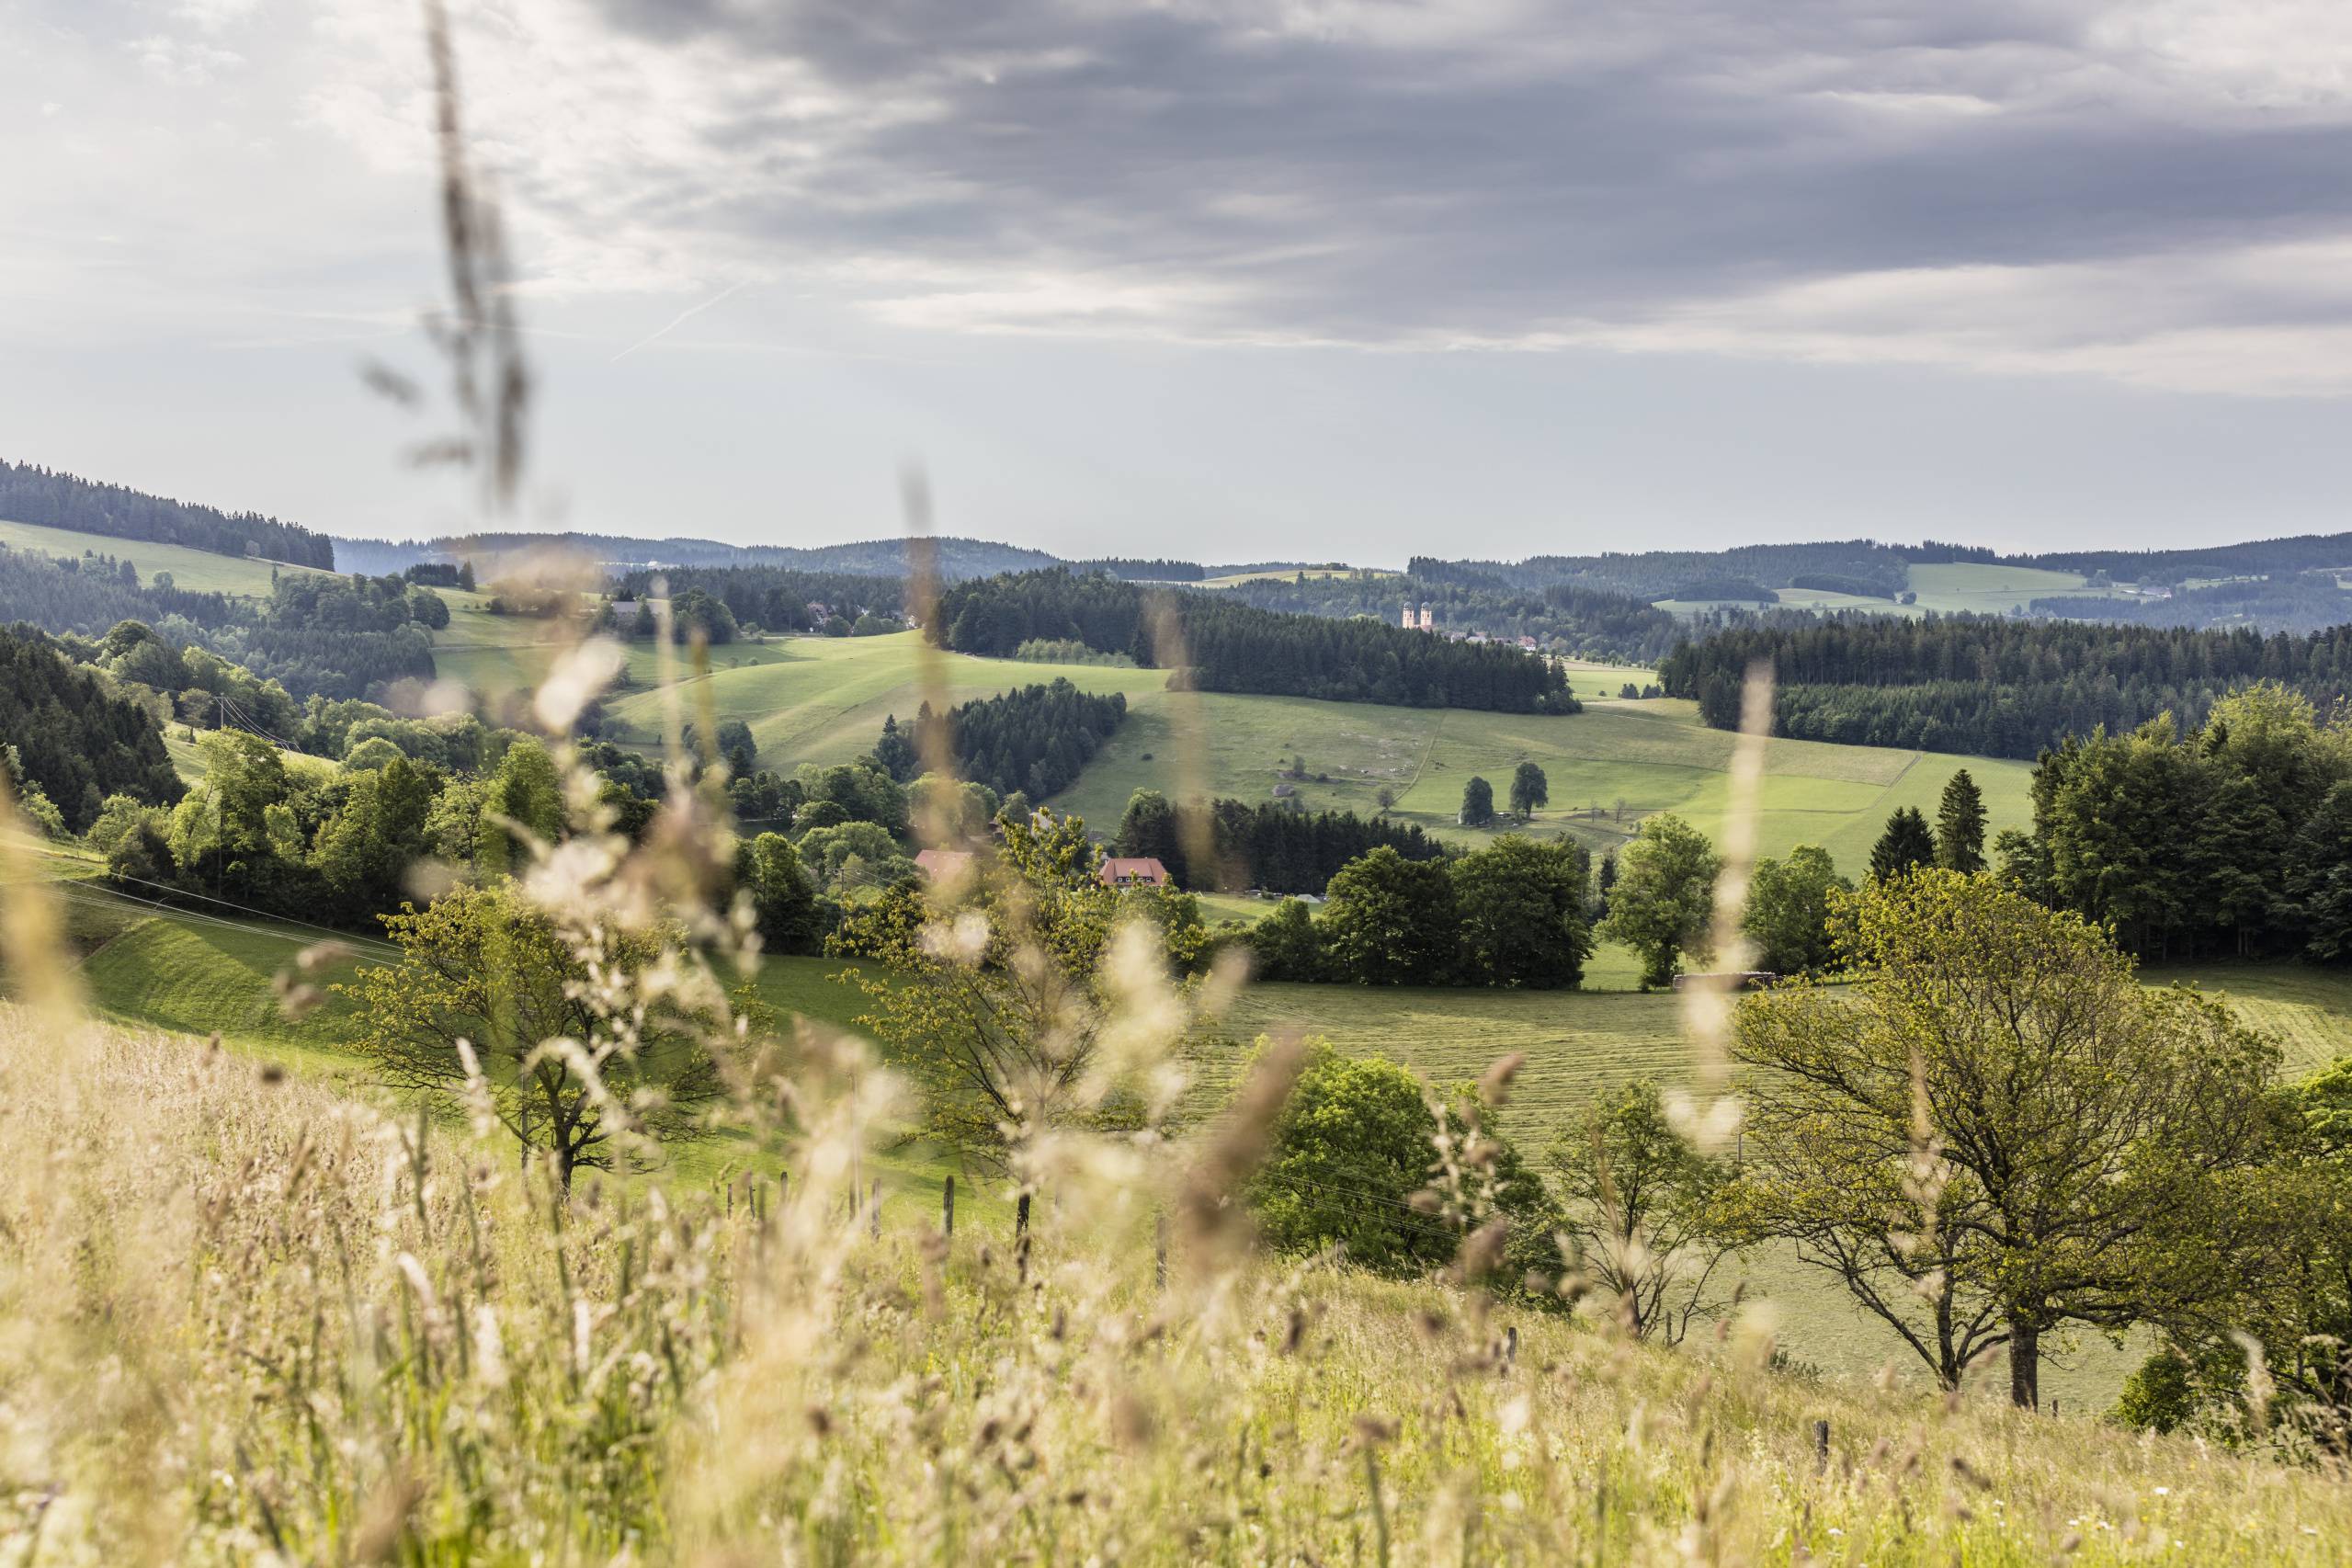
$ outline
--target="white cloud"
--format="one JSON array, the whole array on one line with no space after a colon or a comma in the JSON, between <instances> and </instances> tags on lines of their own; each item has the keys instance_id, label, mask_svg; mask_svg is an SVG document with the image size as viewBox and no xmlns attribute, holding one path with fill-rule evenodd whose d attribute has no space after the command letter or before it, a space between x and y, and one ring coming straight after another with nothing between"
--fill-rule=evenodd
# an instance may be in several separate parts
<instances>
[{"instance_id":1,"label":"white cloud","mask_svg":"<svg viewBox=\"0 0 2352 1568\"><path fill-rule=\"evenodd\" d=\"M128 47L142 67L156 77L175 85L200 86L210 84L218 74L243 65L245 59L235 51L182 37L165 34L152 34L132 40Z\"/></svg>"},{"instance_id":2,"label":"white cloud","mask_svg":"<svg viewBox=\"0 0 2352 1568\"><path fill-rule=\"evenodd\" d=\"M2235 395L2352 395L2352 238L2050 266L1900 269L1811 280L1744 296L1680 303L1632 321L1559 323L1498 347L1600 347L1628 352L1709 353L1850 364L1913 364L1994 373L2086 375L2165 391Z\"/></svg>"}]
</instances>

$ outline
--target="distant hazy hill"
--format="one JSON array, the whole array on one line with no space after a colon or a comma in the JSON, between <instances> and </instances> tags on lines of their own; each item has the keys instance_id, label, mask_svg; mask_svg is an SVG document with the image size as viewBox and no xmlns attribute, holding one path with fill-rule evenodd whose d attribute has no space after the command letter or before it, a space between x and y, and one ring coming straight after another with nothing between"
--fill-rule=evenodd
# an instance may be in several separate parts
<instances>
[{"instance_id":1,"label":"distant hazy hill","mask_svg":"<svg viewBox=\"0 0 2352 1568\"><path fill-rule=\"evenodd\" d=\"M555 544L579 550L597 560L621 566L782 566L804 571L895 577L906 574L905 540L894 539L812 547L740 545L697 538L665 539L566 532L554 534L499 532L410 541L336 540L337 558L350 570L377 574L398 571L416 562L468 557L479 561ZM1058 558L1046 552L983 540L947 537L936 540L940 573L952 580L1058 564Z\"/></svg>"},{"instance_id":2,"label":"distant hazy hill","mask_svg":"<svg viewBox=\"0 0 2352 1568\"><path fill-rule=\"evenodd\" d=\"M1739 546L1710 551L1681 551L1531 556L1517 562L1415 557L1408 569L1415 577L1475 585L1539 588L1564 582L1605 587L1643 597L1664 597L1685 582L1709 575L1733 575L1773 588L1838 585L1837 591L1887 597L1903 588L1911 566L1964 563L2106 574L2115 582L2163 585L2203 579L2261 576L2352 567L2352 533L2290 537L2178 550L2093 550L2005 555L1987 548L1929 540L1917 544L1890 544L1869 540Z\"/></svg>"}]
</instances>

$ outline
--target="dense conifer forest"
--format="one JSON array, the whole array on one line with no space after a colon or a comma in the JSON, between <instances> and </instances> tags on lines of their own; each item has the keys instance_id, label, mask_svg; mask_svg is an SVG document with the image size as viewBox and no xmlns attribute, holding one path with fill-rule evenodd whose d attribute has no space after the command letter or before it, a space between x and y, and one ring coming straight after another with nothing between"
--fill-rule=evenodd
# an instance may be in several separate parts
<instances>
[{"instance_id":1,"label":"dense conifer forest","mask_svg":"<svg viewBox=\"0 0 2352 1568\"><path fill-rule=\"evenodd\" d=\"M21 623L0 631L0 736L14 785L36 787L55 805L68 828L82 833L98 817L105 797L122 792L148 805L176 802L183 791L153 716L135 701L111 692L94 671L75 667L45 634Z\"/></svg>"},{"instance_id":2,"label":"dense conifer forest","mask_svg":"<svg viewBox=\"0 0 2352 1568\"><path fill-rule=\"evenodd\" d=\"M2225 693L2255 681L2273 679L2325 704L2352 689L2352 626L2300 636L1956 617L1916 619L1846 615L1828 619L1733 629L1677 649L1659 668L1666 693L1698 699L1703 721L1720 729L1736 726L1744 672L1755 661L1768 662L1777 674L1776 733L1804 739L2031 758L2067 734L2130 731L2165 712L2193 728Z\"/></svg>"},{"instance_id":3,"label":"dense conifer forest","mask_svg":"<svg viewBox=\"0 0 2352 1568\"><path fill-rule=\"evenodd\" d=\"M1096 695L1080 691L1068 679L1060 678L956 706L942 718L924 705L910 726L902 727L892 715L873 756L893 778L903 782L915 778L940 742L935 727L944 723L946 750L960 778L983 784L1001 797L1022 791L1034 802L1066 788L1125 718L1128 707L1124 694Z\"/></svg>"},{"instance_id":4,"label":"dense conifer forest","mask_svg":"<svg viewBox=\"0 0 2352 1568\"><path fill-rule=\"evenodd\" d=\"M1442 858L1448 849L1418 827L1343 812L1309 812L1277 802L1251 803L1226 797L1203 805L1174 806L1158 791L1140 790L1128 804L1114 842L1119 855L1160 858L1180 887L1199 890L1258 890L1289 894L1321 894L1339 869L1373 849L1384 846L1415 862ZM1205 843L1211 847L1213 864L1194 865L1191 848Z\"/></svg>"},{"instance_id":5,"label":"dense conifer forest","mask_svg":"<svg viewBox=\"0 0 2352 1568\"><path fill-rule=\"evenodd\" d=\"M1574 712L1576 706L1558 666L1512 647L1459 642L1369 619L1340 619L1270 612L1213 592L1176 592L1170 596L1186 663L1182 679L1196 689L1506 711ZM1144 589L1116 579L1057 568L956 585L942 592L927 631L935 642L958 652L1006 657L1031 640L1076 640L1100 652L1124 653L1144 668L1162 665L1162 638L1150 622Z\"/></svg>"}]
</instances>

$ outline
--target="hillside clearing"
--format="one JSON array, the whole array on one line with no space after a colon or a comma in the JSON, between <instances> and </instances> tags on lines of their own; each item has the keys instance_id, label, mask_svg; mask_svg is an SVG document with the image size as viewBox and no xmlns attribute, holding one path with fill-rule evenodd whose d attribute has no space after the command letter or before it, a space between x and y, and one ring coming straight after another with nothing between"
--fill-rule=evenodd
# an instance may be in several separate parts
<instances>
[{"instance_id":1,"label":"hillside clearing","mask_svg":"<svg viewBox=\"0 0 2352 1568\"><path fill-rule=\"evenodd\" d=\"M77 560L89 551L131 561L143 585L151 585L157 571L169 572L179 589L258 597L269 595L275 572L336 575L313 567L283 564L259 559L236 557L156 541L126 539L0 519L0 545L41 552L59 559Z\"/></svg>"}]
</instances>

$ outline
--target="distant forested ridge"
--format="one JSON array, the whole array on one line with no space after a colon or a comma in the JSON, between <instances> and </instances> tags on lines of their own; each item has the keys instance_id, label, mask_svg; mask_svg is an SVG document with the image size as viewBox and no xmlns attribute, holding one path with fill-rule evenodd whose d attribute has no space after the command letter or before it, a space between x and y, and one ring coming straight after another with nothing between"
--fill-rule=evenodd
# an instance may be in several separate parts
<instances>
[{"instance_id":1,"label":"distant forested ridge","mask_svg":"<svg viewBox=\"0 0 2352 1568\"><path fill-rule=\"evenodd\" d=\"M1842 615L1809 623L1733 629L1677 649L1659 668L1667 694L1697 699L1703 722L1719 728L1736 727L1744 673L1754 661L1767 661L1777 672L1776 733L1824 741L2030 758L2068 734L2130 731L2165 712L2194 728L2224 694L2255 681L2272 680L2324 706L2352 690L2352 625L2304 635L2159 629L1958 616L1906 619Z\"/></svg>"},{"instance_id":2,"label":"distant forested ridge","mask_svg":"<svg viewBox=\"0 0 2352 1568\"><path fill-rule=\"evenodd\" d=\"M1677 597L1752 597L1686 595L1680 591L1710 580L1731 580L1767 587L1798 586L1797 577L1834 576L1863 586L1869 597L1891 597L1905 589L1911 563L1995 560L1993 551L1933 541L1914 545L1892 545L1866 540L1811 543L1753 545L1711 551L1665 551L1576 556L1535 556L1517 562L1438 560L1416 556L1408 569L1413 576L1498 584L1524 591L1564 583L1608 589L1648 601Z\"/></svg>"},{"instance_id":3,"label":"distant forested ridge","mask_svg":"<svg viewBox=\"0 0 2352 1568\"><path fill-rule=\"evenodd\" d=\"M1555 663L1505 645L1460 642L1378 621L1274 613L1242 602L1221 591L1167 590L1185 654L1182 679L1196 689L1504 711L1575 711L1564 676ZM936 643L960 652L1005 658L1030 640L1076 640L1100 652L1124 653L1142 667L1164 667L1160 640L1147 615L1146 589L1109 577L1057 568L953 585L941 594L927 631Z\"/></svg>"},{"instance_id":4,"label":"distant forested ridge","mask_svg":"<svg viewBox=\"0 0 2352 1568\"><path fill-rule=\"evenodd\" d=\"M170 499L29 464L0 460L0 518L127 540L166 543L233 556L253 557L331 570L335 565L333 540L301 527L256 513L226 514L213 507Z\"/></svg>"},{"instance_id":5,"label":"distant forested ridge","mask_svg":"<svg viewBox=\"0 0 2352 1568\"><path fill-rule=\"evenodd\" d=\"M1100 573L1125 580L1155 582L1198 582L1207 574L1199 563L1164 559L1116 558L1096 558L1071 563L1073 569L1084 573Z\"/></svg>"},{"instance_id":6,"label":"distant forested ridge","mask_svg":"<svg viewBox=\"0 0 2352 1568\"><path fill-rule=\"evenodd\" d=\"M1359 573L1331 576L1269 577L1239 583L1218 591L1241 602L1281 612L1344 617L1364 615L1395 625L1403 608L1427 606L1440 631L1473 631L1506 640L1528 635L1551 651L1575 657L1636 665L1653 665L1695 629L1692 621L1637 598L1608 590L1559 584L1538 591L1517 592L1493 579L1451 576L1427 580L1408 574ZM1729 624L1731 616L1716 616L1711 623Z\"/></svg>"},{"instance_id":7,"label":"distant forested ridge","mask_svg":"<svg viewBox=\"0 0 2352 1568\"><path fill-rule=\"evenodd\" d=\"M818 629L824 623L810 607L823 604L833 617L854 622L866 612L895 616L903 614L904 585L901 579L844 571L817 571L767 565L633 570L619 576L614 591L620 599L642 599L652 594L657 583L664 584L674 600L698 589L725 606L736 622L772 632Z\"/></svg>"},{"instance_id":8,"label":"distant forested ridge","mask_svg":"<svg viewBox=\"0 0 2352 1568\"><path fill-rule=\"evenodd\" d=\"M0 630L0 744L13 749L17 782L36 785L60 811L67 826L79 834L98 817L104 797L121 792L151 805L176 801L184 792L153 717L135 700L110 693L97 674L74 666L44 633L28 625Z\"/></svg>"},{"instance_id":9,"label":"distant forested ridge","mask_svg":"<svg viewBox=\"0 0 2352 1568\"><path fill-rule=\"evenodd\" d=\"M893 539L821 546L740 545L705 539L619 536L576 532L551 533L491 532L461 536L444 536L423 541L343 540L353 563L372 571L395 572L423 561L470 559L483 561L552 546L573 550L621 570L638 566L784 567L810 573L869 577L903 577L909 574L906 540ZM932 540L937 571L949 580L1053 565L1058 559L1046 551L964 538L941 538Z\"/></svg>"},{"instance_id":10,"label":"distant forested ridge","mask_svg":"<svg viewBox=\"0 0 2352 1568\"><path fill-rule=\"evenodd\" d=\"M945 754L954 760L959 776L983 784L1002 797L1023 791L1034 802L1068 787L1127 716L1125 695L1084 693L1064 677L958 705L942 717L925 704L909 728L902 729L892 716L874 755L885 770L903 782L914 777L927 757L937 755L944 725Z\"/></svg>"},{"instance_id":11,"label":"distant forested ridge","mask_svg":"<svg viewBox=\"0 0 2352 1568\"><path fill-rule=\"evenodd\" d=\"M1409 860L1437 860L1450 852L1417 826L1331 811L1311 813L1285 804L1220 798L1208 805L1171 806L1157 791L1139 791L1130 801L1113 846L1119 856L1159 858L1180 886L1196 890L1261 890L1278 893L1323 895L1331 879L1348 863L1376 847L1391 847ZM1202 843L1205 826L1214 862L1205 866L1193 863L1190 850Z\"/></svg>"},{"instance_id":12,"label":"distant forested ridge","mask_svg":"<svg viewBox=\"0 0 2352 1568\"><path fill-rule=\"evenodd\" d=\"M2094 574L2104 572L2115 580L2152 584L2176 584L2189 579L2308 572L2329 567L2352 568L2352 532L2325 535L2304 535L2187 549L2144 551L2102 550L2059 551L2010 558L2022 564Z\"/></svg>"},{"instance_id":13,"label":"distant forested ridge","mask_svg":"<svg viewBox=\"0 0 2352 1568\"><path fill-rule=\"evenodd\" d=\"M2028 608L2036 615L2166 628L2221 629L2249 623L2269 631L2309 632L2352 621L2352 592L2338 586L2332 573L2291 573L2177 590L2162 598L2135 598L2087 596L2060 596L2033 598Z\"/></svg>"}]
</instances>

